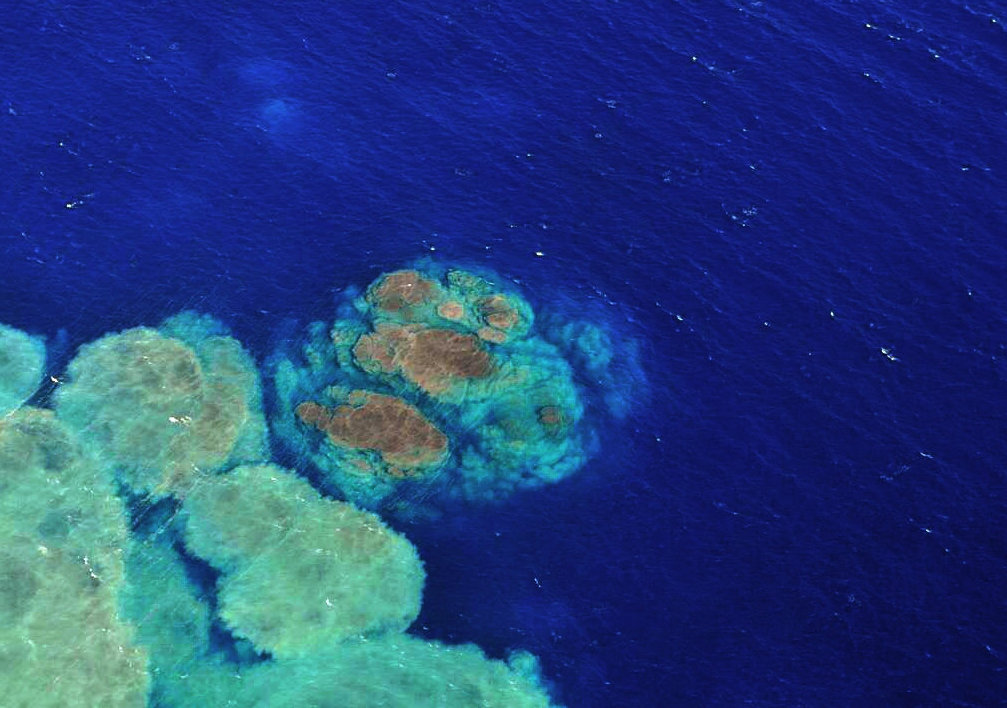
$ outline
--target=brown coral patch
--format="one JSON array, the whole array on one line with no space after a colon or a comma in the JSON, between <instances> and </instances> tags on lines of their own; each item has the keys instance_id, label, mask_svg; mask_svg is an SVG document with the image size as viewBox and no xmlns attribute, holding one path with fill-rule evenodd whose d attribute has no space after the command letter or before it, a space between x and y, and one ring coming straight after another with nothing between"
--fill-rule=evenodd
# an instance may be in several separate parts
<instances>
[{"instance_id":1,"label":"brown coral patch","mask_svg":"<svg viewBox=\"0 0 1007 708\"><path fill-rule=\"evenodd\" d=\"M497 329L490 327L481 327L476 333L479 338L485 341L500 344L507 342L507 334Z\"/></svg>"},{"instance_id":2,"label":"brown coral patch","mask_svg":"<svg viewBox=\"0 0 1007 708\"><path fill-rule=\"evenodd\" d=\"M486 377L492 373L492 359L477 337L449 329L425 328L415 325L404 326L382 325L370 334L362 336L354 347L354 356L364 369L388 373L397 372L426 392L432 395L444 393L461 380Z\"/></svg>"},{"instance_id":3,"label":"brown coral patch","mask_svg":"<svg viewBox=\"0 0 1007 708\"><path fill-rule=\"evenodd\" d=\"M453 300L448 300L438 306L437 311L441 317L450 321L459 321L463 319L465 314L463 305L457 301Z\"/></svg>"},{"instance_id":4,"label":"brown coral patch","mask_svg":"<svg viewBox=\"0 0 1007 708\"><path fill-rule=\"evenodd\" d=\"M519 315L517 311L510 303L505 296L497 294L480 300L478 304L479 311L486 324L499 330L510 330L519 322Z\"/></svg>"},{"instance_id":5,"label":"brown coral patch","mask_svg":"<svg viewBox=\"0 0 1007 708\"><path fill-rule=\"evenodd\" d=\"M566 413L559 406L551 405L545 405L537 409L537 415L538 421L544 430L551 435L557 435L565 429L569 423Z\"/></svg>"},{"instance_id":6,"label":"brown coral patch","mask_svg":"<svg viewBox=\"0 0 1007 708\"><path fill-rule=\"evenodd\" d=\"M397 358L401 349L405 348L407 339L405 335L407 328L387 325L379 325L375 332L360 337L354 346L353 353L357 361L366 369L373 372L388 373L394 373L398 368Z\"/></svg>"},{"instance_id":7,"label":"brown coral patch","mask_svg":"<svg viewBox=\"0 0 1007 708\"><path fill-rule=\"evenodd\" d=\"M446 436L415 407L396 397L362 391L353 391L348 398L352 403L330 408L314 402L304 402L297 407L296 413L303 422L324 431L333 443L339 446L377 451L394 476L410 476L422 468L432 467L443 461L448 443Z\"/></svg>"},{"instance_id":8,"label":"brown coral patch","mask_svg":"<svg viewBox=\"0 0 1007 708\"><path fill-rule=\"evenodd\" d=\"M403 360L403 368L409 378L431 393L446 389L457 379L481 378L489 375L492 367L489 355L477 339L471 335L444 329L426 329L418 332L414 339L414 344Z\"/></svg>"},{"instance_id":9,"label":"brown coral patch","mask_svg":"<svg viewBox=\"0 0 1007 708\"><path fill-rule=\"evenodd\" d=\"M428 302L432 299L436 285L434 281L425 278L415 270L402 270L393 272L382 277L371 289L368 296L370 301L376 308L390 312L398 312L405 309Z\"/></svg>"}]
</instances>

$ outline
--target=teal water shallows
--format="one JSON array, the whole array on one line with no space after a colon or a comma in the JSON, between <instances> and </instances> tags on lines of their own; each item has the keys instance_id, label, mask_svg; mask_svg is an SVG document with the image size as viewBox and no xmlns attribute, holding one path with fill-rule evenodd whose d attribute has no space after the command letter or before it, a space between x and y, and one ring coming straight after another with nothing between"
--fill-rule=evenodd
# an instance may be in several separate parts
<instances>
[{"instance_id":1,"label":"teal water shallows","mask_svg":"<svg viewBox=\"0 0 1007 708\"><path fill-rule=\"evenodd\" d=\"M87 454L49 410L23 408L0 418L0 538L4 539L0 562L0 700L8 708L88 708L99 705L114 708L137 708L145 704L148 680L146 650L134 642L133 627L118 616L117 602L124 583L122 550L128 537L124 512L99 464Z\"/></svg>"},{"instance_id":2,"label":"teal water shallows","mask_svg":"<svg viewBox=\"0 0 1007 708\"><path fill-rule=\"evenodd\" d=\"M57 413L104 462L112 466L117 477L134 493L160 497L185 489L200 475L241 463L268 459L267 431L262 410L259 377L254 360L217 320L188 311L166 320L158 329L140 327L108 335L79 349L53 399Z\"/></svg>"},{"instance_id":3,"label":"teal water shallows","mask_svg":"<svg viewBox=\"0 0 1007 708\"><path fill-rule=\"evenodd\" d=\"M173 708L202 705L289 708L305 706L410 708L414 706L513 708L546 708L552 704L539 676L538 659L525 652L513 652L506 661L489 659L476 645L453 646L425 640L404 632L419 611L424 573L416 551L406 538L390 530L373 514L324 498L293 473L273 465L245 466L195 485L185 498L179 518L186 548L219 570L213 611L204 590L192 583L190 562L178 554L174 523L133 544L127 559L123 614L137 626L138 641L150 652L151 704ZM221 621L238 639L230 656L212 645L213 621Z\"/></svg>"},{"instance_id":4,"label":"teal water shallows","mask_svg":"<svg viewBox=\"0 0 1007 708\"><path fill-rule=\"evenodd\" d=\"M278 402L272 427L294 450L314 462L333 489L362 506L405 515L433 511L439 502L499 500L519 490L555 483L579 470L595 449L596 430L584 417L583 393L572 367L558 346L548 342L529 302L494 274L469 272L424 261L414 268L383 274L360 297L348 297L333 324L313 323L299 352L279 352L270 365ZM611 351L592 351L595 362L610 361ZM606 339L597 337L582 344L595 348L606 346Z\"/></svg>"},{"instance_id":5,"label":"teal water shallows","mask_svg":"<svg viewBox=\"0 0 1007 708\"><path fill-rule=\"evenodd\" d=\"M0 416L16 409L28 399L38 388L45 363L46 351L44 342L41 338L32 336L22 331L0 323Z\"/></svg>"},{"instance_id":6,"label":"teal water shallows","mask_svg":"<svg viewBox=\"0 0 1007 708\"><path fill-rule=\"evenodd\" d=\"M393 708L433 707L442 708L550 708L551 704L537 677L537 662L529 653L514 653L507 661L491 660L475 645L448 645L401 634L352 641L332 650L298 659L266 662L246 667L204 663L185 675L164 677L157 694L161 705L181 708L191 706L259 706L271 708L371 708L378 706Z\"/></svg>"}]
</instances>

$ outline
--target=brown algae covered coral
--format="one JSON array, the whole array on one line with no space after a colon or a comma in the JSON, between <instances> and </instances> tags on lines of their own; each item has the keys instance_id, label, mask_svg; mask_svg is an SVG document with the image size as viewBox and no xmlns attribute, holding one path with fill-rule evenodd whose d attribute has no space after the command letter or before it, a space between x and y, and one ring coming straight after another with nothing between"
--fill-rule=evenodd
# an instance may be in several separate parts
<instances>
[{"instance_id":1,"label":"brown algae covered coral","mask_svg":"<svg viewBox=\"0 0 1007 708\"><path fill-rule=\"evenodd\" d=\"M593 435L583 421L583 406L572 368L555 345L548 342L536 328L533 308L514 286L491 274L426 264L381 275L359 296L349 298L332 324L313 323L301 348L279 352L270 364L277 402L272 428L295 454L311 459L330 488L358 504L395 513L438 505L438 500L481 500L502 498L520 489L556 482L577 471L591 454ZM394 412L401 424L395 432L387 430ZM388 445L408 463L402 465L390 457ZM370 418L368 435L355 421ZM384 424L388 436L378 432Z\"/></svg>"}]
</instances>

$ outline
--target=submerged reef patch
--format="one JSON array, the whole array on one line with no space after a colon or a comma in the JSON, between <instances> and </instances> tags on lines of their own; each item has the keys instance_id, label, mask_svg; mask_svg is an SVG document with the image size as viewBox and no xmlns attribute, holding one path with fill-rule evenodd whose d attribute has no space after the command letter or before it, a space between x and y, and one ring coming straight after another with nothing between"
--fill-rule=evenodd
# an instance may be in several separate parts
<instances>
[{"instance_id":1,"label":"submerged reef patch","mask_svg":"<svg viewBox=\"0 0 1007 708\"><path fill-rule=\"evenodd\" d=\"M408 634L420 611L426 570L412 542L365 507L417 510L419 500L484 500L563 479L587 459L592 438L572 369L558 348L536 332L530 305L491 277L430 267L384 275L329 324L315 323L297 355L275 357L271 367L276 393L275 430L323 471L325 485L350 501L332 499L295 471L272 463L256 362L221 322L187 311L157 326L126 329L81 346L47 401L52 410L24 406L40 380L46 354L39 339L0 331L0 345L18 372L0 381L6 407L0 415L0 526L7 541L0 555L0 694L9 706L267 706L271 707L336 706L543 708L552 705L534 656L517 650L504 661L488 657L475 645L449 645Z\"/></svg>"},{"instance_id":2,"label":"submerged reef patch","mask_svg":"<svg viewBox=\"0 0 1007 708\"><path fill-rule=\"evenodd\" d=\"M405 538L389 529L374 515L322 497L304 481L276 465L258 465L207 478L191 489L183 505L183 536L186 547L221 570L213 603L192 581L174 538L175 524L132 544L126 563L125 616L137 626L137 640L150 653L151 704L175 708L224 705L298 708L305 705L404 708L433 705L449 708L545 708L552 706L534 655L514 651L506 662L488 658L476 645L443 645L404 632L418 612L424 575L415 550ZM213 648L211 638L215 613L238 634L254 635L254 648L266 655L228 656Z\"/></svg>"},{"instance_id":3,"label":"submerged reef patch","mask_svg":"<svg viewBox=\"0 0 1007 708\"><path fill-rule=\"evenodd\" d=\"M536 658L524 652L514 652L506 662L490 659L475 645L447 645L404 634L390 634L375 638L348 642L334 649L295 659L269 661L247 666L203 663L184 676L162 677L161 704L174 707L232 705L277 708L301 708L305 706L411 708L431 706L442 708L548 708L553 705L540 681Z\"/></svg>"},{"instance_id":4,"label":"submerged reef patch","mask_svg":"<svg viewBox=\"0 0 1007 708\"><path fill-rule=\"evenodd\" d=\"M0 323L0 417L21 406L35 392L39 385L46 359L45 345L42 339Z\"/></svg>"},{"instance_id":5,"label":"submerged reef patch","mask_svg":"<svg viewBox=\"0 0 1007 708\"><path fill-rule=\"evenodd\" d=\"M0 419L0 526L5 543L0 555L0 683L4 706L95 706L129 707L145 705L148 681L146 652L133 644L133 628L119 617L116 603L123 584L122 550L128 537L123 510L99 464L87 455L71 434L47 409L23 408Z\"/></svg>"},{"instance_id":6,"label":"submerged reef patch","mask_svg":"<svg viewBox=\"0 0 1007 708\"><path fill-rule=\"evenodd\" d=\"M434 397L459 396L453 389L466 386L471 380L488 378L493 372L492 358L478 339L473 335L444 328L426 327L417 324L403 326L380 323L371 333L360 336L353 348L354 360L363 371L379 377L399 377L420 391Z\"/></svg>"},{"instance_id":7,"label":"submerged reef patch","mask_svg":"<svg viewBox=\"0 0 1007 708\"><path fill-rule=\"evenodd\" d=\"M223 475L207 478L191 490L182 504L187 516L185 542L189 550L223 572L218 582L219 616L236 635L249 639L258 651L281 657L301 656L352 637L406 630L418 614L425 575L415 548L402 536L392 531L374 514L320 496L306 481L275 465L243 466Z\"/></svg>"},{"instance_id":8,"label":"submerged reef patch","mask_svg":"<svg viewBox=\"0 0 1007 708\"><path fill-rule=\"evenodd\" d=\"M378 277L363 293L344 304L333 324L313 323L299 351L281 351L270 364L278 402L272 427L294 452L313 461L331 488L359 505L394 513L428 512L441 500L481 500L502 498L517 490L560 481L580 468L592 453L595 433L584 420L584 408L573 370L559 349L536 330L533 308L520 294L496 277L427 263L420 267L392 272ZM401 415L402 429L388 440L413 463L404 465L392 460L382 444L359 434L353 439L347 434L362 407L347 400L354 396L361 400L375 400Z\"/></svg>"},{"instance_id":9,"label":"submerged reef patch","mask_svg":"<svg viewBox=\"0 0 1007 708\"><path fill-rule=\"evenodd\" d=\"M368 450L376 452L383 464L382 471L396 477L419 475L440 465L445 459L448 444L446 436L415 407L396 397L359 390L354 390L342 397L345 402L331 409L309 400L297 406L296 414L305 424L313 426L326 433L336 447L352 450ZM362 458L351 459L350 464L368 465Z\"/></svg>"},{"instance_id":10,"label":"submerged reef patch","mask_svg":"<svg viewBox=\"0 0 1007 708\"><path fill-rule=\"evenodd\" d=\"M592 320L577 318L567 319L555 313L551 313L544 317L544 336L558 348L573 367L579 379L589 383L592 397L597 397L602 409L610 416L618 420L626 419L633 410L645 407L650 395L650 388L641 361L640 343L635 337L615 334L605 322L607 318L599 316Z\"/></svg>"},{"instance_id":11,"label":"submerged reef patch","mask_svg":"<svg viewBox=\"0 0 1007 708\"><path fill-rule=\"evenodd\" d=\"M201 473L208 473L242 462L260 461L268 457L266 429L261 407L261 391L254 361L236 340L227 335L222 325L211 318L184 312L155 329L140 327L105 336L81 347L69 365L64 383L55 390L54 405L58 415L107 463L113 466L118 477L134 492L159 496L184 489Z\"/></svg>"}]
</instances>

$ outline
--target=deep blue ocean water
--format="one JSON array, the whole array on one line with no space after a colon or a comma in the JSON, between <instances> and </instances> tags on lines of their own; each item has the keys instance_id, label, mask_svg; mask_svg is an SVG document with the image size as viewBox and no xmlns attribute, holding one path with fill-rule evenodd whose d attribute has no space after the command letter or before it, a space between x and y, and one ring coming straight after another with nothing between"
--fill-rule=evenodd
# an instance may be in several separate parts
<instances>
[{"instance_id":1,"label":"deep blue ocean water","mask_svg":"<svg viewBox=\"0 0 1007 708\"><path fill-rule=\"evenodd\" d=\"M583 311L626 339L637 339L648 384L624 422L606 426L601 452L582 473L559 485L405 530L419 547L430 574L417 632L447 641L476 641L495 657L517 647L538 653L557 699L570 706L772 705L997 705L1007 700L1007 14L993 2L628 2L244 2L239 10L192 2L9 4L0 23L0 321L48 336L57 371L77 346L108 331L156 322L188 306L222 317L261 361L300 324L331 316L340 291L422 256L486 266L519 283L532 303Z\"/></svg>"}]
</instances>

